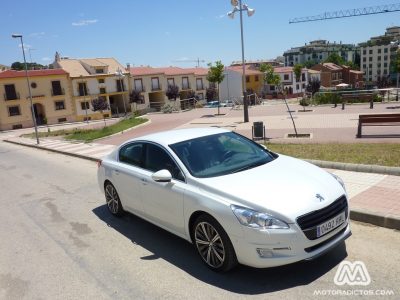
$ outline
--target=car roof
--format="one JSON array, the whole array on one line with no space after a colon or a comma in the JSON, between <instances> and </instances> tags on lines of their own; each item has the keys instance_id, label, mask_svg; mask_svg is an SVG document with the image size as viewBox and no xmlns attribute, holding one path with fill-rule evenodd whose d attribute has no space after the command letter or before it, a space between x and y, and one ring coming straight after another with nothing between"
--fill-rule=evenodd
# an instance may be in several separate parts
<instances>
[{"instance_id":1,"label":"car roof","mask_svg":"<svg viewBox=\"0 0 400 300\"><path fill-rule=\"evenodd\" d=\"M160 132L147 135L129 140L128 142L135 141L144 140L154 142L166 146L183 141L205 136L222 133L229 132L231 131L225 129L212 127L207 127L203 128L194 128L178 129Z\"/></svg>"}]
</instances>

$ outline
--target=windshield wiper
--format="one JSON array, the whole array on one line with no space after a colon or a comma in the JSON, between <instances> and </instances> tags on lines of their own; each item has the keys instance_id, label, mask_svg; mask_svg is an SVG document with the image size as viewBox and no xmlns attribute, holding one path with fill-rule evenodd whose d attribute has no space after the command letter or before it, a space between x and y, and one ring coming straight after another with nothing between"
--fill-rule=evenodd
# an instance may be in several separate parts
<instances>
[{"instance_id":1,"label":"windshield wiper","mask_svg":"<svg viewBox=\"0 0 400 300\"><path fill-rule=\"evenodd\" d=\"M263 165L267 163L267 161L260 161L256 162L252 164L246 166L233 171L233 172L230 173L235 173L243 171L257 167Z\"/></svg>"}]
</instances>

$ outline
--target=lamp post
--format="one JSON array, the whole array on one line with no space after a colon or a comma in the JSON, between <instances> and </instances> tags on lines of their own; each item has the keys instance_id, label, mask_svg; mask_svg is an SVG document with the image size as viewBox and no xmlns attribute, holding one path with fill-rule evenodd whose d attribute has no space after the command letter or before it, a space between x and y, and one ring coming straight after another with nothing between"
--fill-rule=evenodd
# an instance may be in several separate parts
<instances>
[{"instance_id":1,"label":"lamp post","mask_svg":"<svg viewBox=\"0 0 400 300\"><path fill-rule=\"evenodd\" d=\"M119 67L115 73L116 76L118 76L119 80L120 89L123 93L124 91L123 84L124 74L123 74L121 69ZM122 98L124 107L124 111L125 117L127 113L126 106L124 96L124 94L122 94Z\"/></svg>"},{"instance_id":2,"label":"lamp post","mask_svg":"<svg viewBox=\"0 0 400 300\"><path fill-rule=\"evenodd\" d=\"M243 71L242 82L243 93L244 115L244 122L249 122L248 107L246 85L245 64L244 51L244 47L243 24L243 11L247 11L248 18L249 17L251 17L255 12L255 10L250 8L245 4L242 4L242 0L231 0L231 3L233 7L232 11L228 12L228 16L233 19L235 15L236 11L240 13L240 20L241 36L241 40L242 62Z\"/></svg>"},{"instance_id":3,"label":"lamp post","mask_svg":"<svg viewBox=\"0 0 400 300\"><path fill-rule=\"evenodd\" d=\"M25 75L28 87L30 103L31 108L32 118L35 130L35 135L37 143L38 146L39 144L39 138L38 134L36 118L35 116L31 90L29 77L28 73L26 60L24 48L23 39L23 35L21 34L12 34L12 38L19 38L21 42L21 44L23 55L24 61Z\"/></svg>"}]
</instances>

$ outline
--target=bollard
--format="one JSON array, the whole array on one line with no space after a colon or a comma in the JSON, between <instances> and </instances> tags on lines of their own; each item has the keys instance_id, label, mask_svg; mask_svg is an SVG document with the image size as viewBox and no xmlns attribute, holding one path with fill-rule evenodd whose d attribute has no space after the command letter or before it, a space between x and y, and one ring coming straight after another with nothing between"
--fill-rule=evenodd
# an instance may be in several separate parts
<instances>
[{"instance_id":1,"label":"bollard","mask_svg":"<svg viewBox=\"0 0 400 300\"><path fill-rule=\"evenodd\" d=\"M370 109L373 109L374 108L374 104L373 99L371 99L370 104Z\"/></svg>"},{"instance_id":2,"label":"bollard","mask_svg":"<svg viewBox=\"0 0 400 300\"><path fill-rule=\"evenodd\" d=\"M342 110L346 109L345 108L345 104L346 103L342 102Z\"/></svg>"}]
</instances>

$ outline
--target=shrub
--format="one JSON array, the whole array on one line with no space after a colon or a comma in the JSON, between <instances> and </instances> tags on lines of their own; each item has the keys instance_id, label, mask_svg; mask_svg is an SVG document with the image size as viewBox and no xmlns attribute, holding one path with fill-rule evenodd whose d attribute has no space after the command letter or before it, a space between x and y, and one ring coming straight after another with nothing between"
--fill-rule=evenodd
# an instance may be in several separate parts
<instances>
[{"instance_id":1,"label":"shrub","mask_svg":"<svg viewBox=\"0 0 400 300\"><path fill-rule=\"evenodd\" d=\"M299 102L300 105L304 107L309 106L310 104L310 100L306 98L302 98Z\"/></svg>"}]
</instances>

